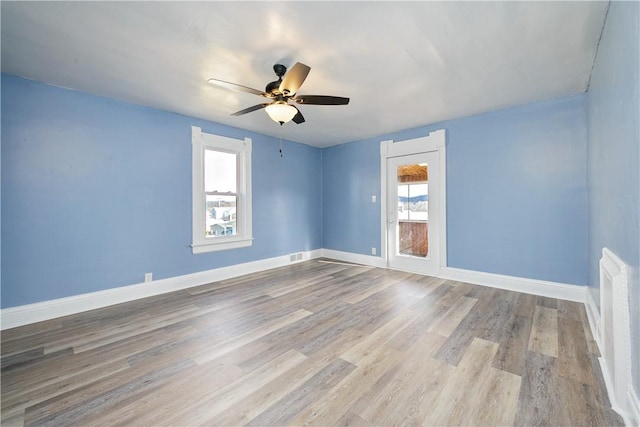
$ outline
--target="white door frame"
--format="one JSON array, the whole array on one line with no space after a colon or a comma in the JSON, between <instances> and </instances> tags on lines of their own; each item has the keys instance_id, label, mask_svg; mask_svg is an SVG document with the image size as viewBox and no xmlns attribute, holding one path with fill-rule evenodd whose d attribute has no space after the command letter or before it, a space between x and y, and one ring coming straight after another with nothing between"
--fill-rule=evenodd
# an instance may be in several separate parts
<instances>
[{"instance_id":1,"label":"white door frame","mask_svg":"<svg viewBox=\"0 0 640 427\"><path fill-rule=\"evenodd\" d=\"M440 220L438 225L439 245L439 271L447 266L446 229L446 143L446 133L445 128L431 132L426 136L413 139L400 141L386 140L380 142L381 174L381 192L380 196L381 218L381 256L388 267L387 237L387 158L438 151L440 165L441 177L439 191L441 202L438 209Z\"/></svg>"}]
</instances>

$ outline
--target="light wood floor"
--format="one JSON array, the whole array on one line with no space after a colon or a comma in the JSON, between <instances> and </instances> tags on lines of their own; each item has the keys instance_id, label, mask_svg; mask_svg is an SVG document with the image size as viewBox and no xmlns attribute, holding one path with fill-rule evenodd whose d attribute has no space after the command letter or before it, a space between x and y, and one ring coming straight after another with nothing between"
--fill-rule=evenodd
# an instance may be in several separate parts
<instances>
[{"instance_id":1,"label":"light wood floor","mask_svg":"<svg viewBox=\"0 0 640 427\"><path fill-rule=\"evenodd\" d=\"M622 425L622 420L610 409L596 359L598 354L580 304L380 269L314 260L304 263L2 332L2 425L304 425L557 425L586 426Z\"/></svg>"}]
</instances>

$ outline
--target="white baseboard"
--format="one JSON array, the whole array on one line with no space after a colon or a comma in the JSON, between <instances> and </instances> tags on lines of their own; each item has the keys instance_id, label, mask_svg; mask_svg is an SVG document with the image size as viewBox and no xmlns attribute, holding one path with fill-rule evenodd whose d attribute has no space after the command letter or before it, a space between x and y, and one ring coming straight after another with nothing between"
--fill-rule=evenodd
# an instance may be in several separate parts
<instances>
[{"instance_id":1,"label":"white baseboard","mask_svg":"<svg viewBox=\"0 0 640 427\"><path fill-rule=\"evenodd\" d=\"M100 291L10 308L0 309L0 330L2 330L121 303L214 282L292 264L289 255L276 257L179 276ZM441 269L440 277L452 280L543 296L581 302L586 302L585 287L467 270L446 267ZM297 262L323 257L380 268L386 268L386 261L380 257L359 254L328 249L318 249L302 253L302 259Z\"/></svg>"},{"instance_id":2,"label":"white baseboard","mask_svg":"<svg viewBox=\"0 0 640 427\"><path fill-rule=\"evenodd\" d=\"M341 261L359 264L376 267L382 268L386 268L386 264L385 260L380 257L359 254L328 249L322 249L322 257L334 259Z\"/></svg>"},{"instance_id":3,"label":"white baseboard","mask_svg":"<svg viewBox=\"0 0 640 427\"><path fill-rule=\"evenodd\" d=\"M497 274L447 267L442 267L439 277L446 279L485 286L520 292L577 302L584 303L586 299L586 286L574 285ZM334 250L322 249L322 256L339 260L382 268L386 268L386 262L384 258Z\"/></svg>"},{"instance_id":4,"label":"white baseboard","mask_svg":"<svg viewBox=\"0 0 640 427\"><path fill-rule=\"evenodd\" d=\"M636 392L633 388L629 388L628 395L629 405L631 410L631 414L630 414L633 419L629 420L631 422L627 425L634 426L640 426L640 400Z\"/></svg>"},{"instance_id":5,"label":"white baseboard","mask_svg":"<svg viewBox=\"0 0 640 427\"><path fill-rule=\"evenodd\" d=\"M585 303L586 293L586 286L573 285L511 276L453 268L449 267L443 267L439 277L447 279L513 291L548 297L577 302Z\"/></svg>"},{"instance_id":6,"label":"white baseboard","mask_svg":"<svg viewBox=\"0 0 640 427\"><path fill-rule=\"evenodd\" d=\"M602 345L601 339L600 324L600 312L598 308L592 293L588 287L586 290L586 296L585 307L592 335L598 346L600 349Z\"/></svg>"},{"instance_id":7,"label":"white baseboard","mask_svg":"<svg viewBox=\"0 0 640 427\"><path fill-rule=\"evenodd\" d=\"M90 310L184 289L209 283L284 266L320 257L322 256L322 249L302 252L302 259L292 262L289 255L270 258L179 276L99 291L20 306L0 309L0 330L3 330Z\"/></svg>"}]
</instances>

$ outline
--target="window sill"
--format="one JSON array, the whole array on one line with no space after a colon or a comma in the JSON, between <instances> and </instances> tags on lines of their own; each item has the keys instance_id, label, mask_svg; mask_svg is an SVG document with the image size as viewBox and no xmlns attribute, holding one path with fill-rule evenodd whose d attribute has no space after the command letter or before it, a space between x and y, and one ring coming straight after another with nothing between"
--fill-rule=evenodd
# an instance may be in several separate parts
<instances>
[{"instance_id":1,"label":"window sill","mask_svg":"<svg viewBox=\"0 0 640 427\"><path fill-rule=\"evenodd\" d=\"M246 238L244 239L238 239L228 240L217 242L213 242L195 243L191 245L193 254L197 254L209 252L247 247L252 246L253 238Z\"/></svg>"}]
</instances>

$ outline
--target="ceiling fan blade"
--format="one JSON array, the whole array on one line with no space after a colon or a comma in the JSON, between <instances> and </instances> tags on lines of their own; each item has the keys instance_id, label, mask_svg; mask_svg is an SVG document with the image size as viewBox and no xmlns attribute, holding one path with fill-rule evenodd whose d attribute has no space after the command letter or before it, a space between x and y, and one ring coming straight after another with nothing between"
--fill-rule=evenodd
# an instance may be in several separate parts
<instances>
[{"instance_id":1,"label":"ceiling fan blade","mask_svg":"<svg viewBox=\"0 0 640 427\"><path fill-rule=\"evenodd\" d=\"M297 62L286 74L283 79L280 85L279 90L282 94L290 96L296 93L306 78L311 68L304 64Z\"/></svg>"},{"instance_id":2,"label":"ceiling fan blade","mask_svg":"<svg viewBox=\"0 0 640 427\"><path fill-rule=\"evenodd\" d=\"M297 114L291 120L297 124L300 124L305 122L305 120L299 109L297 109L298 108L294 106L295 109L298 110Z\"/></svg>"},{"instance_id":3,"label":"ceiling fan blade","mask_svg":"<svg viewBox=\"0 0 640 427\"><path fill-rule=\"evenodd\" d=\"M267 103L263 103L265 104L259 104L236 112L230 115L234 116L238 116L262 109L271 104Z\"/></svg>"},{"instance_id":4,"label":"ceiling fan blade","mask_svg":"<svg viewBox=\"0 0 640 427\"><path fill-rule=\"evenodd\" d=\"M347 105L351 99L343 97L328 96L318 95L303 95L292 99L297 103L301 104L320 105Z\"/></svg>"},{"instance_id":5,"label":"ceiling fan blade","mask_svg":"<svg viewBox=\"0 0 640 427\"><path fill-rule=\"evenodd\" d=\"M241 92L248 93L260 96L268 97L269 95L262 91L241 85L220 80L211 78L213 79L208 79L208 83L220 87L237 92Z\"/></svg>"}]
</instances>

